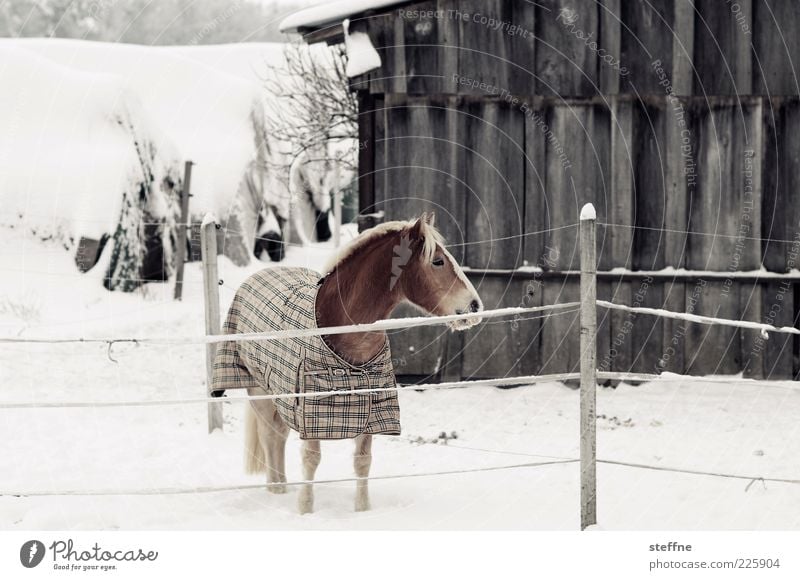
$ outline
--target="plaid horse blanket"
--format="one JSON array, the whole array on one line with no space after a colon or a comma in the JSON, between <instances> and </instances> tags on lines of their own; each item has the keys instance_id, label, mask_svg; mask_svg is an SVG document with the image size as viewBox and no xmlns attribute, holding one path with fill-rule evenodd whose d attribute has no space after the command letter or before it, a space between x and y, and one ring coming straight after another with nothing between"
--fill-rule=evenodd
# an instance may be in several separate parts
<instances>
[{"instance_id":1,"label":"plaid horse blanket","mask_svg":"<svg viewBox=\"0 0 800 580\"><path fill-rule=\"evenodd\" d=\"M330 393L324 396L281 398L274 400L283 420L304 439L338 439L351 438L361 434L387 434L396 435L400 433L399 405L396 391L343 395L336 392L373 388L388 388L396 385L388 338L381 352L363 366L353 366L333 352L319 336L265 341L227 341L218 346L213 367L212 390L218 392L235 388L261 389L269 394L306 393ZM316 328L315 302L322 275L305 268L278 267L263 270L251 276L238 289L228 313L224 328L225 333L251 333L298 329Z\"/></svg>"}]
</instances>

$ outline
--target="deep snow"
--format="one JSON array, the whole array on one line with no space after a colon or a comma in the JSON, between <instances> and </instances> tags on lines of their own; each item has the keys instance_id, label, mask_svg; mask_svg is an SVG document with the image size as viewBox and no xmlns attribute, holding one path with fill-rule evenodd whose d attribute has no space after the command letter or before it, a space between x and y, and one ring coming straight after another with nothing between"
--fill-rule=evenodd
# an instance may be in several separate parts
<instances>
[{"instance_id":1,"label":"deep snow","mask_svg":"<svg viewBox=\"0 0 800 580\"><path fill-rule=\"evenodd\" d=\"M296 490L282 496L256 490L173 496L149 496L0 498L0 529L157 529L333 529L577 529L579 524L578 465L570 464L494 472L372 482L372 512L353 513L354 483L316 486L317 513L300 517L295 510ZM206 434L206 405L155 408L0 410L0 490L146 488L259 483L260 477L245 476L242 467L242 402L225 405L225 433ZM725 383L665 382L598 390L598 449L600 458L698 470L797 479L800 472L800 390L787 383L747 383L733 379ZM557 383L506 390L482 387L447 391L401 392L403 436L376 438L372 475L381 475L504 465L578 455L578 392ZM107 293L96 280L99 271L78 275L67 252L56 244L32 240L20 231L0 229L0 335L9 336L201 335L203 331L200 264L187 264L183 302L171 301L172 285L152 284L135 294ZM0 350L0 401L166 399L204 396L204 346L113 346L83 345L1 345ZM599 464L599 522L603 529L797 529L800 525L800 485L716 478ZM351 442L324 443L319 478L352 476ZM289 249L288 263L320 268L332 250L328 244ZM262 263L242 270L221 257L223 313L239 282ZM300 480L298 441L294 435L289 442L287 461L289 480ZM459 437L446 445L433 443L442 431Z\"/></svg>"}]
</instances>

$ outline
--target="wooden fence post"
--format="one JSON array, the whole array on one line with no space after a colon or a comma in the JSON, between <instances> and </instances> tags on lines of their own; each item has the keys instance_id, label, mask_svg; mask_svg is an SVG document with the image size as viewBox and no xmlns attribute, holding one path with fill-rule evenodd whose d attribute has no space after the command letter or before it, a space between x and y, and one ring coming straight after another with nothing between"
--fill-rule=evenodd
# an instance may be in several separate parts
<instances>
[{"instance_id":1,"label":"wooden fence post","mask_svg":"<svg viewBox=\"0 0 800 580\"><path fill-rule=\"evenodd\" d=\"M181 213L176 252L176 279L174 291L174 300L182 300L182 289L184 274L184 266L186 258L187 232L189 228L189 204L191 181L192 161L186 161L185 166L183 183L183 187L181 191Z\"/></svg>"},{"instance_id":2,"label":"wooden fence post","mask_svg":"<svg viewBox=\"0 0 800 580\"><path fill-rule=\"evenodd\" d=\"M334 231L333 229L334 245L337 249L340 246L341 238L342 214L342 191L338 189L333 194Z\"/></svg>"},{"instance_id":3,"label":"wooden fence post","mask_svg":"<svg viewBox=\"0 0 800 580\"><path fill-rule=\"evenodd\" d=\"M580 265L581 271L580 282L581 300L580 323L580 372L581 376L580 393L580 447L581 503L581 530L597 523L596 470L596 338L597 332L596 309L596 213L593 204L585 204L581 211L580 218Z\"/></svg>"},{"instance_id":4,"label":"wooden fence post","mask_svg":"<svg viewBox=\"0 0 800 580\"><path fill-rule=\"evenodd\" d=\"M201 227L201 249L203 269L205 324L206 335L217 335L221 333L220 326L219 282L218 274L216 221L210 213L204 217ZM222 408L222 401L208 403L208 430L210 434L216 428L223 429ZM217 344L209 343L206 347L207 396L211 395L213 367Z\"/></svg>"}]
</instances>

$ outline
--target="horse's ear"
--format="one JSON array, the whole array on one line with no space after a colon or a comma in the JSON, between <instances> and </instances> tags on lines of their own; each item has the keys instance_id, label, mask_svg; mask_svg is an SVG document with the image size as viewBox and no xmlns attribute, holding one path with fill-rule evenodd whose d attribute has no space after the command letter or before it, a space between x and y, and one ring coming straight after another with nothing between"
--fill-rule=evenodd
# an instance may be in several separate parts
<instances>
[{"instance_id":1,"label":"horse's ear","mask_svg":"<svg viewBox=\"0 0 800 580\"><path fill-rule=\"evenodd\" d=\"M411 227L409 231L409 236L412 241L416 241L424 238L423 229L427 223L428 217L428 213L423 213L416 221Z\"/></svg>"},{"instance_id":2,"label":"horse's ear","mask_svg":"<svg viewBox=\"0 0 800 580\"><path fill-rule=\"evenodd\" d=\"M422 215L427 215L427 219L426 222L429 226L433 227L435 223L435 211L434 213L433 211L428 214L424 214Z\"/></svg>"}]
</instances>

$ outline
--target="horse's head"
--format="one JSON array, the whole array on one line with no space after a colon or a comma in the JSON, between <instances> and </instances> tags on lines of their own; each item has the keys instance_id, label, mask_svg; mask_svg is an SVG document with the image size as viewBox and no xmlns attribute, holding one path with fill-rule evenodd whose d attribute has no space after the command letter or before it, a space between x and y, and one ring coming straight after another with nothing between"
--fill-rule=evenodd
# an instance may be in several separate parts
<instances>
[{"instance_id":1,"label":"horse's head","mask_svg":"<svg viewBox=\"0 0 800 580\"><path fill-rule=\"evenodd\" d=\"M332 237L329 223L332 195L347 186L353 179L352 172L347 170L342 161L324 147L317 147L311 151L301 154L292 169L294 183L293 186L300 194L305 196L307 201L315 211L315 228L318 241L326 241Z\"/></svg>"},{"instance_id":2,"label":"horse's head","mask_svg":"<svg viewBox=\"0 0 800 580\"><path fill-rule=\"evenodd\" d=\"M477 292L453 256L446 250L442 235L434 228L434 214L423 214L420 218L410 224L400 232L399 243L393 250L391 285L397 285L406 299L431 314L439 316L479 312L484 308ZM480 319L458 321L451 323L451 327L458 330L464 330L478 323Z\"/></svg>"}]
</instances>

